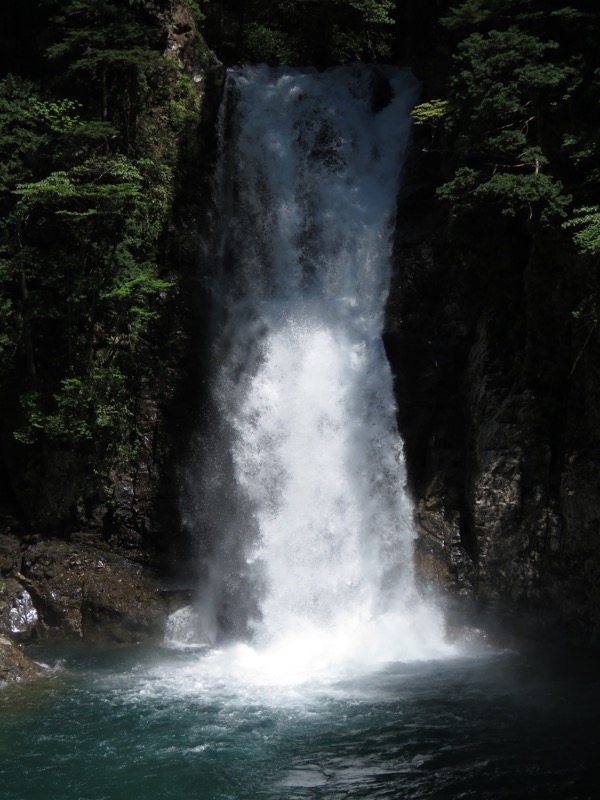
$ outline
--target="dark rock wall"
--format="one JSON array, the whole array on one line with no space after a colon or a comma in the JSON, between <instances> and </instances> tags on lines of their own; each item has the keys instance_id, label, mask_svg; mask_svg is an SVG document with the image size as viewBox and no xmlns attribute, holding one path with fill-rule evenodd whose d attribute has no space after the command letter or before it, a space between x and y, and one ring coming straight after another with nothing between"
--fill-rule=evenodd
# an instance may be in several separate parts
<instances>
[{"instance_id":1,"label":"dark rock wall","mask_svg":"<svg viewBox=\"0 0 600 800\"><path fill-rule=\"evenodd\" d=\"M411 159L407 166L397 228L395 270L388 304L385 343L396 378L399 426L404 439L410 488L413 494L418 528L417 561L423 580L443 592L449 612L543 640L555 639L596 647L600 644L600 340L594 314L586 310L586 298L598 296L598 264L576 255L563 230L544 229L482 211L457 222L435 196L435 188L449 178L451 157L440 140L417 130ZM448 0L418 5L402 0L399 5L399 53L423 83L423 99L443 97L453 55L438 20L448 12Z\"/></svg>"},{"instance_id":2,"label":"dark rock wall","mask_svg":"<svg viewBox=\"0 0 600 800\"><path fill-rule=\"evenodd\" d=\"M166 590L160 573L151 569L144 552L126 554L125 548L101 541L91 533L71 536L69 541L43 538L39 536L24 537L11 534L0 535L0 683L16 683L39 676L44 672L20 651L19 646L36 640L67 639L133 644L163 641L167 615L188 600L179 593Z\"/></svg>"},{"instance_id":3,"label":"dark rock wall","mask_svg":"<svg viewBox=\"0 0 600 800\"><path fill-rule=\"evenodd\" d=\"M435 197L434 188L443 167L435 154L424 152L417 141L407 171L397 230L395 272L388 307L385 343L396 377L400 427L403 437L420 536L417 551L421 575L444 591L450 611L476 613L487 623L543 639L560 638L586 645L599 644L600 552L598 529L600 518L599 338L593 321L573 315L582 296L595 291L596 271L572 251L561 231L540 230L501 216L478 214L456 223Z\"/></svg>"}]
</instances>

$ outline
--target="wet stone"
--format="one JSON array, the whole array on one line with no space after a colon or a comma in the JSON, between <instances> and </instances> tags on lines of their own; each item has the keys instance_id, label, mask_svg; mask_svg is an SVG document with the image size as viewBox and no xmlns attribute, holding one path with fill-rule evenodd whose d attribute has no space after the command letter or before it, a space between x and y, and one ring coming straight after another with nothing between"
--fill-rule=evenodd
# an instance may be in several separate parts
<instances>
[{"instance_id":1,"label":"wet stone","mask_svg":"<svg viewBox=\"0 0 600 800\"><path fill-rule=\"evenodd\" d=\"M37 625L39 620L38 613L34 605L30 594L26 589L22 589L19 593L12 598L12 603L8 613L9 621L9 630L11 634L19 636L23 635L29 637Z\"/></svg>"}]
</instances>

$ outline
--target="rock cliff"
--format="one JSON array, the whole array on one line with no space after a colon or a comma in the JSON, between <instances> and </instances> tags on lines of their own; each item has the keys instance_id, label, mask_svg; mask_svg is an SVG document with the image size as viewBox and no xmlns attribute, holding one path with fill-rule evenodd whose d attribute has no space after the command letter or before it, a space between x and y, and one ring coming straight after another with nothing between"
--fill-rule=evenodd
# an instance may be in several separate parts
<instances>
[{"instance_id":1,"label":"rock cliff","mask_svg":"<svg viewBox=\"0 0 600 800\"><path fill-rule=\"evenodd\" d=\"M599 644L600 516L598 394L600 387L598 361L600 341L594 324L573 314L583 287L596 292L594 269L568 245L563 234L520 224L500 215L474 214L457 222L435 198L434 188L444 164L417 141L407 171L397 230L395 272L389 304L385 342L396 377L400 427L404 441L419 530L418 559L422 575L440 587L454 613L475 608L479 619L490 625L540 639L559 639L594 647Z\"/></svg>"}]
</instances>

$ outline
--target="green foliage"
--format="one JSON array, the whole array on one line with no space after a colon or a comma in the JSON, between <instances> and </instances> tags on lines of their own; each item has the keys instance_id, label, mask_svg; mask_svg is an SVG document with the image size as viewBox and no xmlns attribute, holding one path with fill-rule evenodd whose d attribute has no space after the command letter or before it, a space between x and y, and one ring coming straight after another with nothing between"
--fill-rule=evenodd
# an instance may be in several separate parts
<instances>
[{"instance_id":1,"label":"green foliage","mask_svg":"<svg viewBox=\"0 0 600 800\"><path fill-rule=\"evenodd\" d=\"M467 34L477 29L481 30L493 28L500 29L516 23L527 25L545 25L545 21L556 22L562 25L584 21L591 14L571 6L562 6L560 0L553 0L543 3L538 0L462 0L464 1L448 9L448 14L440 20L443 26L454 32Z\"/></svg>"},{"instance_id":2,"label":"green foliage","mask_svg":"<svg viewBox=\"0 0 600 800\"><path fill-rule=\"evenodd\" d=\"M71 113L75 106L66 100L51 102L42 100L34 84L17 76L9 75L0 81L0 196L11 191L17 180L33 174L42 153L55 145L58 139L56 134L68 130L73 119Z\"/></svg>"},{"instance_id":3,"label":"green foliage","mask_svg":"<svg viewBox=\"0 0 600 800\"><path fill-rule=\"evenodd\" d=\"M600 255L600 205L594 206L585 206L574 209L573 213L570 219L563 223L563 227L567 228L574 229L573 240L580 251L585 254L592 255Z\"/></svg>"},{"instance_id":4,"label":"green foliage","mask_svg":"<svg viewBox=\"0 0 600 800\"><path fill-rule=\"evenodd\" d=\"M21 337L20 326L15 305L10 297L0 297L0 373L6 373L13 363L18 347L18 342ZM0 276L2 268L0 263Z\"/></svg>"},{"instance_id":5,"label":"green foliage","mask_svg":"<svg viewBox=\"0 0 600 800\"><path fill-rule=\"evenodd\" d=\"M247 59L257 63L262 62L274 64L288 63L294 60L295 49L292 36L257 22L253 22L243 27L242 34L244 45L244 54Z\"/></svg>"},{"instance_id":6,"label":"green foliage","mask_svg":"<svg viewBox=\"0 0 600 800\"><path fill-rule=\"evenodd\" d=\"M458 5L450 8L448 15L440 20L441 24L453 31L462 31L484 26L488 23L495 23L509 16L514 19L515 11L529 4L526 0L466 0Z\"/></svg>"},{"instance_id":7,"label":"green foliage","mask_svg":"<svg viewBox=\"0 0 600 800\"><path fill-rule=\"evenodd\" d=\"M201 8L200 3L196 0L182 0L182 4L188 7L192 12L197 23L201 23L205 19L205 15Z\"/></svg>"},{"instance_id":8,"label":"green foliage","mask_svg":"<svg viewBox=\"0 0 600 800\"><path fill-rule=\"evenodd\" d=\"M58 34L59 39L48 47L47 53L50 58L69 57L67 71L72 73L77 71L82 63L87 68L90 63L102 60L104 53L119 53L126 59L128 50L134 50L133 59L144 53L150 42L151 33L145 26L140 24L133 3L129 3L129 9L114 0L65 0L60 6L60 12L52 20Z\"/></svg>"},{"instance_id":9,"label":"green foliage","mask_svg":"<svg viewBox=\"0 0 600 800\"><path fill-rule=\"evenodd\" d=\"M485 148L488 134L515 129L527 134L536 121L541 105L568 99L578 83L577 71L569 65L552 63L548 58L559 47L556 42L544 41L513 26L505 31L490 31L486 36L475 32L460 43L455 59L456 70L451 80L451 99L448 127L459 132L458 145L469 149L479 141L479 146Z\"/></svg>"},{"instance_id":10,"label":"green foliage","mask_svg":"<svg viewBox=\"0 0 600 800\"><path fill-rule=\"evenodd\" d=\"M148 101L149 84L163 67L158 29L151 25L140 23L140 14L145 10L145 4L130 3L128 8L115 0L68 0L60 5L60 13L52 18L54 40L47 49L47 58L62 65L66 76L89 106L91 100L94 114L104 122L111 122L120 129L128 147L135 141L138 119Z\"/></svg>"},{"instance_id":11,"label":"green foliage","mask_svg":"<svg viewBox=\"0 0 600 800\"><path fill-rule=\"evenodd\" d=\"M568 133L564 135L562 144L563 150L567 156L575 166L580 167L588 168L594 171L594 180L598 179L598 145L596 137L587 135L580 131L576 133Z\"/></svg>"},{"instance_id":12,"label":"green foliage","mask_svg":"<svg viewBox=\"0 0 600 800\"><path fill-rule=\"evenodd\" d=\"M390 0L349 0L348 5L357 11L361 16L364 24L393 25L394 21L395 4Z\"/></svg>"},{"instance_id":13,"label":"green foliage","mask_svg":"<svg viewBox=\"0 0 600 800\"><path fill-rule=\"evenodd\" d=\"M434 110L424 103L422 118L416 117L421 124L444 125L444 142L453 154L453 174L439 190L439 196L451 203L456 214L485 211L488 218L494 212L515 217L524 222L553 228L553 242L562 228L582 256L597 262L600 252L600 69L596 66L600 31L600 20L592 4L578 0L568 5L558 0L464 0L453 5L441 22L453 36L454 63L448 83L447 113L429 124L428 115ZM587 330L586 338L571 370L576 366L598 325L600 303L595 269L582 270L581 286L572 281L574 315L583 331Z\"/></svg>"},{"instance_id":14,"label":"green foliage","mask_svg":"<svg viewBox=\"0 0 600 800\"><path fill-rule=\"evenodd\" d=\"M437 126L446 115L448 110L448 100L434 99L433 100L419 104L413 108L412 113L413 120L415 125L430 125Z\"/></svg>"},{"instance_id":15,"label":"green foliage","mask_svg":"<svg viewBox=\"0 0 600 800\"><path fill-rule=\"evenodd\" d=\"M391 55L391 33L390 28L394 23L394 3L386 0L379 2L375 0L349 0L346 9L342 7L346 4L341 3L336 15L336 20L332 28L331 46L332 52L336 60L342 63L363 58L388 59Z\"/></svg>"},{"instance_id":16,"label":"green foliage","mask_svg":"<svg viewBox=\"0 0 600 800\"><path fill-rule=\"evenodd\" d=\"M516 216L523 211L529 221L537 213L543 221L550 220L556 216L565 216L570 198L564 194L562 184L546 174L539 173L517 174L499 171L483 180L481 172L465 167L458 169L453 179L440 188L438 196L453 202L456 209L468 209L476 205L497 207L505 215Z\"/></svg>"},{"instance_id":17,"label":"green foliage","mask_svg":"<svg viewBox=\"0 0 600 800\"><path fill-rule=\"evenodd\" d=\"M373 60L388 59L391 53L392 41L392 27L395 21L395 3L391 0L285 0L279 3L251 0L241 5L213 0L202 5L209 37L220 39L235 51L236 58L253 62L331 64L363 59Z\"/></svg>"},{"instance_id":18,"label":"green foliage","mask_svg":"<svg viewBox=\"0 0 600 800\"><path fill-rule=\"evenodd\" d=\"M23 426L13 434L23 444L34 444L40 436L70 446L95 445L94 449L97 453L101 444L103 450L113 452L120 439L116 434L125 432L131 411L131 399L127 391L125 376L115 367L93 368L83 377L71 377L60 380L60 388L47 403L48 411L43 409L44 397L38 392L25 393L21 398L24 420Z\"/></svg>"},{"instance_id":19,"label":"green foliage","mask_svg":"<svg viewBox=\"0 0 600 800\"><path fill-rule=\"evenodd\" d=\"M570 6L567 6L562 8L556 9L551 11L551 16L567 22L572 21L579 21L587 15L580 10Z\"/></svg>"},{"instance_id":20,"label":"green foliage","mask_svg":"<svg viewBox=\"0 0 600 800\"><path fill-rule=\"evenodd\" d=\"M66 133L72 131L77 125L79 121L77 114L81 104L69 99L58 99L47 101L43 101L38 98L33 98L32 105L32 112L39 120L43 120L48 126L51 131L58 133Z\"/></svg>"},{"instance_id":21,"label":"green foliage","mask_svg":"<svg viewBox=\"0 0 600 800\"><path fill-rule=\"evenodd\" d=\"M422 103L414 107L411 113L414 125L418 128L429 128L431 133L431 137L427 146L422 149L429 152L433 147L439 132L448 113L448 101L440 99L433 99L433 100Z\"/></svg>"},{"instance_id":22,"label":"green foliage","mask_svg":"<svg viewBox=\"0 0 600 800\"><path fill-rule=\"evenodd\" d=\"M29 312L43 328L44 320L62 319L61 348L54 353L55 363L71 374L87 364L92 365L116 359L120 362L135 350L136 345L155 313L151 300L170 288L170 283L158 277L157 250L168 208L169 194L161 190L155 165L145 160L133 162L122 155L90 159L66 171L57 171L38 181L20 185L14 190L18 200L10 218L11 225L18 234L5 270L5 278L24 275L29 283ZM39 240L53 242L50 254L39 250ZM97 327L98 319L103 321L103 330Z\"/></svg>"},{"instance_id":23,"label":"green foliage","mask_svg":"<svg viewBox=\"0 0 600 800\"><path fill-rule=\"evenodd\" d=\"M567 161L574 195L574 207L563 227L571 232L574 244L582 254L596 256L600 253L600 141L598 137L598 129L600 125L600 69L588 66L587 70L582 70L583 77L581 89L576 103L570 109L569 125L563 133L561 141L561 157Z\"/></svg>"},{"instance_id":24,"label":"green foliage","mask_svg":"<svg viewBox=\"0 0 600 800\"><path fill-rule=\"evenodd\" d=\"M6 76L0 83L0 401L10 412L14 439L33 453L61 447L79 455L83 475L88 461L99 474L108 472L115 457L136 445L132 430L134 409L145 386L155 381L162 361L152 354L152 333L172 292L173 284L164 269L164 250L174 196L180 148L192 137L198 120L199 98L195 85L172 58L163 55L158 18L145 1L123 3L112 0L70 0L61 4L50 28L49 63L58 77L40 87L18 76Z\"/></svg>"},{"instance_id":25,"label":"green foliage","mask_svg":"<svg viewBox=\"0 0 600 800\"><path fill-rule=\"evenodd\" d=\"M541 37L524 26L511 24L515 9L527 9L519 16L522 20L536 17L532 4L519 0L488 2L469 0L453 8L443 22L452 30L468 29L499 23L499 29L469 32L457 45L444 121L456 158L456 174L438 191L441 197L451 201L457 210L466 210L480 204L496 208L505 214L548 222L556 216L564 217L571 198L561 182L552 174L544 143L544 135L554 115L559 119L563 105L573 97L581 82L581 76L574 63L561 57L559 42Z\"/></svg>"},{"instance_id":26,"label":"green foliage","mask_svg":"<svg viewBox=\"0 0 600 800\"><path fill-rule=\"evenodd\" d=\"M16 191L19 197L11 220L18 229L20 245L15 248L3 278L24 278L28 285L27 315L33 341L54 341L52 365L36 364L37 383L43 384L42 399L51 393L53 408L41 417L37 408L27 407L26 437L21 430L19 441L31 441L32 430L42 431L49 438L67 440L74 446L96 437L93 429L113 425L112 438L117 443L123 418L105 411L112 406L126 410L121 394L122 384L113 378L124 370L130 374L136 346L154 312L151 300L170 285L156 277L156 264L149 258L157 234L146 220L151 216L139 169L121 159L88 162L67 172L56 172L38 182L21 185ZM39 250L38 237L53 242L50 254ZM51 389L61 374L69 376L59 380L59 388Z\"/></svg>"}]
</instances>

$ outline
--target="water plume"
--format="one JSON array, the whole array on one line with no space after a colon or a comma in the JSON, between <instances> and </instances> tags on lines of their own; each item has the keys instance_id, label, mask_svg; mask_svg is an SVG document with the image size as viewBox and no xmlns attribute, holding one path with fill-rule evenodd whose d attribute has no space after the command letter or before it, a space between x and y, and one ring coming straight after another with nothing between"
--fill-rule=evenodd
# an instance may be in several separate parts
<instances>
[{"instance_id":1,"label":"water plume","mask_svg":"<svg viewBox=\"0 0 600 800\"><path fill-rule=\"evenodd\" d=\"M414 579L412 508L405 489L405 465L396 423L392 378L382 343L383 312L390 276L391 230L417 86L409 71L355 64L322 72L254 67L229 72L222 114L222 148L214 184L218 215L214 258L219 265L214 363L213 422L196 455L201 468L189 472L188 492L195 498L188 520L212 545L199 605L214 612L197 636L211 641L225 634L247 641L227 651L232 667L269 680L299 680L345 667L367 670L387 661L426 658L446 651L439 616L419 598ZM381 82L389 88L383 109L373 99Z\"/></svg>"}]
</instances>

